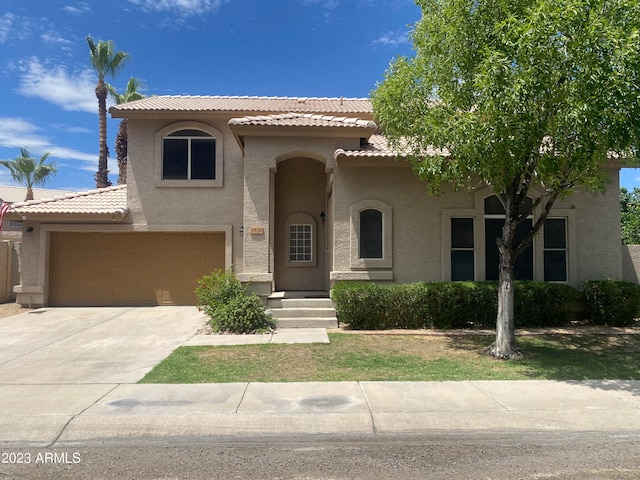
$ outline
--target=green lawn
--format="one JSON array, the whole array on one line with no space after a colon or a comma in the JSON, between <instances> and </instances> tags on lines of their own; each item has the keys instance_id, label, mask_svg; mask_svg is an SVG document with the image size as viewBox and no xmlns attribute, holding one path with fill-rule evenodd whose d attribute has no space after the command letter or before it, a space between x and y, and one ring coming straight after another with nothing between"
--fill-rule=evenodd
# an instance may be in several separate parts
<instances>
[{"instance_id":1,"label":"green lawn","mask_svg":"<svg viewBox=\"0 0 640 480\"><path fill-rule=\"evenodd\" d=\"M525 358L513 361L500 361L489 358L483 354L483 349L493 341L493 337L461 336L436 337L432 336L402 335L397 336L332 333L330 337L331 344L299 344L289 345L275 344L220 347L180 347L144 377L140 383L213 383L238 382L372 381L512 380L541 379L572 380L595 379L640 379L640 335L597 335L581 336L559 335L519 337L518 344L525 354Z\"/></svg>"}]
</instances>

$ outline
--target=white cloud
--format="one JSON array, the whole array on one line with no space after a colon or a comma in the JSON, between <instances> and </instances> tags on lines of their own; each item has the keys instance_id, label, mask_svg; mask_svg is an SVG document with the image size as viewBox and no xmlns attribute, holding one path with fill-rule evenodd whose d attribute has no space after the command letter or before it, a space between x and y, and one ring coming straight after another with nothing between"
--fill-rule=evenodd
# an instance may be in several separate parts
<instances>
[{"instance_id":1,"label":"white cloud","mask_svg":"<svg viewBox=\"0 0 640 480\"><path fill-rule=\"evenodd\" d=\"M326 21L332 20L333 16L333 11L339 6L340 2L337 0L303 0L305 4L310 5L317 5L324 9L324 17Z\"/></svg>"},{"instance_id":2,"label":"white cloud","mask_svg":"<svg viewBox=\"0 0 640 480\"><path fill-rule=\"evenodd\" d=\"M24 40L30 37L33 31L37 27L33 25L28 19L19 17L9 12L1 16L0 17L0 44L4 43L10 40Z\"/></svg>"},{"instance_id":3,"label":"white cloud","mask_svg":"<svg viewBox=\"0 0 640 480\"><path fill-rule=\"evenodd\" d=\"M96 76L92 70L86 69L76 72L69 73L64 65L44 66L37 57L32 57L21 66L22 73L18 92L24 96L40 98L57 105L68 111L81 111L91 113L97 113L97 101L95 95Z\"/></svg>"},{"instance_id":4,"label":"white cloud","mask_svg":"<svg viewBox=\"0 0 640 480\"><path fill-rule=\"evenodd\" d=\"M41 34L41 38L44 42L48 44L67 45L72 45L73 42L63 37L55 32L46 32Z\"/></svg>"},{"instance_id":5,"label":"white cloud","mask_svg":"<svg viewBox=\"0 0 640 480\"><path fill-rule=\"evenodd\" d=\"M152 11L176 13L183 16L201 15L218 9L226 0L128 0L132 3L147 12Z\"/></svg>"},{"instance_id":6,"label":"white cloud","mask_svg":"<svg viewBox=\"0 0 640 480\"><path fill-rule=\"evenodd\" d=\"M84 127L74 126L62 124L52 124L51 126L57 130L67 133L78 134L83 134L94 133L94 130Z\"/></svg>"},{"instance_id":7,"label":"white cloud","mask_svg":"<svg viewBox=\"0 0 640 480\"><path fill-rule=\"evenodd\" d=\"M372 42L376 45L388 46L393 47L399 45L404 44L409 42L409 33L405 30L400 30L398 31L388 32Z\"/></svg>"},{"instance_id":8,"label":"white cloud","mask_svg":"<svg viewBox=\"0 0 640 480\"><path fill-rule=\"evenodd\" d=\"M21 118L7 117L0 117L0 147L19 149L23 147L28 149L34 155L41 155L50 151L50 157L66 160L76 160L84 162L90 162L93 167L97 158L96 154L90 154L69 148L55 145L46 137L40 134L37 126L30 122Z\"/></svg>"},{"instance_id":9,"label":"white cloud","mask_svg":"<svg viewBox=\"0 0 640 480\"><path fill-rule=\"evenodd\" d=\"M68 13L74 15L80 15L85 13L89 13L92 11L91 10L88 4L84 3L79 3L74 6L75 5L68 5L63 7L63 10Z\"/></svg>"},{"instance_id":10,"label":"white cloud","mask_svg":"<svg viewBox=\"0 0 640 480\"><path fill-rule=\"evenodd\" d=\"M4 43L8 38L13 24L14 24L15 17L12 13L7 13L0 17L0 43Z\"/></svg>"}]
</instances>

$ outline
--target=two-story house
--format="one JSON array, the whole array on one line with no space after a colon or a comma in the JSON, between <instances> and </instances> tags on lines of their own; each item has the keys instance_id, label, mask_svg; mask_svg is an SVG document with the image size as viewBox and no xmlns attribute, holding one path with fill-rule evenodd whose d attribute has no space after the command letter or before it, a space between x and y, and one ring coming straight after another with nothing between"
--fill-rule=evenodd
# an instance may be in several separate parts
<instances>
[{"instance_id":1,"label":"two-story house","mask_svg":"<svg viewBox=\"0 0 640 480\"><path fill-rule=\"evenodd\" d=\"M8 218L23 221L22 278L16 289L18 303L36 305L186 305L195 303L196 279L214 269L232 269L263 296L276 291L299 290L325 292L338 280L371 280L387 282L497 279L497 249L494 243L504 214L491 189L480 183L473 190L431 196L405 161L396 158L375 124L371 104L367 99L337 98L308 98L160 96L115 106L109 111L114 118L128 118L128 185L15 205ZM617 166L610 167L612 183L605 195L579 193L556 205L542 232L519 261L517 277L577 284L587 279L622 276Z\"/></svg>"}]
</instances>

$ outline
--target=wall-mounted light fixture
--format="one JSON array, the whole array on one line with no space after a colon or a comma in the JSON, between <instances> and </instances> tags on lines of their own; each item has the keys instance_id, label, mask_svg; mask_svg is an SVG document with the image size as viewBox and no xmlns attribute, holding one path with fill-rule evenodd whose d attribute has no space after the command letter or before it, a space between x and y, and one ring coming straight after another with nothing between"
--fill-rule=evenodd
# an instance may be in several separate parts
<instances>
[{"instance_id":1,"label":"wall-mounted light fixture","mask_svg":"<svg viewBox=\"0 0 640 480\"><path fill-rule=\"evenodd\" d=\"M326 219L326 215L324 211L323 210L320 214L320 217L322 224L325 224Z\"/></svg>"},{"instance_id":2,"label":"wall-mounted light fixture","mask_svg":"<svg viewBox=\"0 0 640 480\"><path fill-rule=\"evenodd\" d=\"M243 236L244 234L244 226L241 226L239 230L240 235Z\"/></svg>"},{"instance_id":3,"label":"wall-mounted light fixture","mask_svg":"<svg viewBox=\"0 0 640 480\"><path fill-rule=\"evenodd\" d=\"M32 233L34 230L33 226L29 226L26 230L26 235L27 237L31 237Z\"/></svg>"}]
</instances>

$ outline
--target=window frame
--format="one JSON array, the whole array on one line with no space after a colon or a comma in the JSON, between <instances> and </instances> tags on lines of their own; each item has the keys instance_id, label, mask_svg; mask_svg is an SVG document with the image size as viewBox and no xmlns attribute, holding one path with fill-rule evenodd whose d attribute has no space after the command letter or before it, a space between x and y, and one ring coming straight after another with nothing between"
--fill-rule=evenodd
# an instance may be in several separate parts
<instances>
[{"instance_id":1,"label":"window frame","mask_svg":"<svg viewBox=\"0 0 640 480\"><path fill-rule=\"evenodd\" d=\"M318 243L317 238L318 232L316 219L310 214L303 212L297 212L290 215L285 219L284 226L284 243L283 247L284 263L286 267L298 267L302 268L309 267L316 267L318 263L317 259L318 255L317 248ZM291 232L290 227L300 225L310 226L311 260L291 260Z\"/></svg>"},{"instance_id":2,"label":"window frame","mask_svg":"<svg viewBox=\"0 0 640 480\"><path fill-rule=\"evenodd\" d=\"M358 259L365 259L369 260L374 259L380 259L384 258L384 215L381 210L372 208L367 208L359 211L359 215L358 254ZM376 239L376 244L379 243L380 255L378 256L363 256L363 250L367 250L367 248L363 248L364 240L363 238L364 234L362 227L363 214L366 212L377 212L379 215L380 228L379 239Z\"/></svg>"},{"instance_id":3,"label":"window frame","mask_svg":"<svg viewBox=\"0 0 640 480\"><path fill-rule=\"evenodd\" d=\"M542 231L543 263L543 270L542 274L544 282L563 283L567 283L569 278L569 250L568 219L565 217L560 217L555 215L547 217L543 226ZM564 252L564 280L546 280L546 274L547 268L546 261L546 252ZM564 225L564 248L554 247L547 247L546 228L546 222L550 220L555 221L561 220Z\"/></svg>"},{"instance_id":4,"label":"window frame","mask_svg":"<svg viewBox=\"0 0 640 480\"><path fill-rule=\"evenodd\" d=\"M313 252L315 245L313 239L313 225L309 223L291 223L288 225L289 259L289 263L309 263L313 261ZM296 233L296 238L292 238L292 234ZM291 231L293 227L295 227L295 231ZM309 251L304 251L309 247ZM299 251L300 247L304 250Z\"/></svg>"},{"instance_id":5,"label":"window frame","mask_svg":"<svg viewBox=\"0 0 640 480\"><path fill-rule=\"evenodd\" d=\"M441 252L442 274L442 281L451 281L452 276L451 253L451 218L458 217L471 217L475 219L474 239L475 243L475 281L482 281L486 278L485 249L485 224L484 219L495 215L484 215L485 198L495 195L490 187L483 187L474 192L472 197L473 201L470 208L442 208L442 242ZM575 284L578 274L577 249L572 247L576 245L577 228L576 209L573 205L556 202L549 218L565 218L567 250L566 260L567 280L559 283ZM544 233L542 229L533 240L533 281L544 281L544 242L538 238ZM540 216L540 206L532 212L534 221Z\"/></svg>"},{"instance_id":6,"label":"window frame","mask_svg":"<svg viewBox=\"0 0 640 480\"><path fill-rule=\"evenodd\" d=\"M476 277L476 257L477 259L476 250L476 237L475 239L476 225L475 218L472 216L452 216L449 220L449 227L450 241L449 239L450 277L450 281L473 281ZM471 267L473 272L472 278L458 279L454 279L453 258L455 252L472 252L472 263ZM469 247L454 246L453 226L454 220L471 220L472 245Z\"/></svg>"},{"instance_id":7,"label":"window frame","mask_svg":"<svg viewBox=\"0 0 640 480\"><path fill-rule=\"evenodd\" d=\"M156 166L156 187L223 187L224 158L223 156L224 148L224 139L222 133L211 125L201 122L188 121L184 122L179 122L168 125L156 132L155 138ZM214 179L163 179L164 159L164 140L167 139L188 139L188 147L190 153L191 139L205 139L212 138L215 142L215 152ZM202 132L207 135L200 137L195 135L175 136L171 135L184 130L197 130ZM189 157L188 164L188 172L190 172L191 161Z\"/></svg>"},{"instance_id":8,"label":"window frame","mask_svg":"<svg viewBox=\"0 0 640 480\"><path fill-rule=\"evenodd\" d=\"M372 199L368 199L357 202L350 207L350 269L355 270L382 269L389 269L393 267L392 238L392 207L384 202ZM382 258L364 258L360 257L360 213L366 210L379 210L382 214Z\"/></svg>"}]
</instances>

